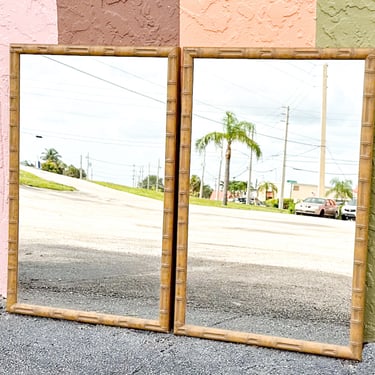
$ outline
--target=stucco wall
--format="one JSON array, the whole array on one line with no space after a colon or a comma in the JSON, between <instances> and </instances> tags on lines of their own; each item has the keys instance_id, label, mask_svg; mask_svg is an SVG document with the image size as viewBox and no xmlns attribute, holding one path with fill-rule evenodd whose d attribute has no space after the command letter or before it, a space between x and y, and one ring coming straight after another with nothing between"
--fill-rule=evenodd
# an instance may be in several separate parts
<instances>
[{"instance_id":1,"label":"stucco wall","mask_svg":"<svg viewBox=\"0 0 375 375\"><path fill-rule=\"evenodd\" d=\"M180 41L181 46L244 46L259 47L263 46L286 47L315 47L315 26L316 0L219 0L205 0L201 1L181 0Z\"/></svg>"},{"instance_id":2,"label":"stucco wall","mask_svg":"<svg viewBox=\"0 0 375 375\"><path fill-rule=\"evenodd\" d=\"M207 46L342 47L375 47L375 0L203 0L199 1L183 0L139 0L135 1L121 0L8 0L0 2L0 294L6 295L7 237L8 227L8 131L9 107L8 103L9 73L8 49L9 43L39 43L128 45ZM373 203L370 224L370 232L369 261L367 283L366 340L375 341L375 209ZM375 192L375 178L373 184L373 195Z\"/></svg>"},{"instance_id":3,"label":"stucco wall","mask_svg":"<svg viewBox=\"0 0 375 375\"><path fill-rule=\"evenodd\" d=\"M317 9L317 23L316 46L321 48L330 47L360 47L367 48L375 47L375 1L371 0L338 0L332 1L322 0L318 0Z\"/></svg>"},{"instance_id":4,"label":"stucco wall","mask_svg":"<svg viewBox=\"0 0 375 375\"><path fill-rule=\"evenodd\" d=\"M57 43L57 26L56 5L55 0L18 0L16 1L4 1L0 2L0 107L0 294L6 295L7 252L8 222L8 171L9 165L8 161L9 153L8 131L9 113L9 43Z\"/></svg>"},{"instance_id":5,"label":"stucco wall","mask_svg":"<svg viewBox=\"0 0 375 375\"><path fill-rule=\"evenodd\" d=\"M138 45L179 46L179 19L178 8L179 0L141 0L135 1L113 0L85 0L81 1L71 0L57 0L58 16L59 44L120 45Z\"/></svg>"}]
</instances>

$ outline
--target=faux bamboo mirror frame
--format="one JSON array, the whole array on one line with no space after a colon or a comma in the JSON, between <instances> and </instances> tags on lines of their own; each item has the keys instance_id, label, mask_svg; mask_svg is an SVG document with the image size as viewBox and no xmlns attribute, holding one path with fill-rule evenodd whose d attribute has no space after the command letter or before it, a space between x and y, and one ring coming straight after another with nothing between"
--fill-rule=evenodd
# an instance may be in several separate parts
<instances>
[{"instance_id":1,"label":"faux bamboo mirror frame","mask_svg":"<svg viewBox=\"0 0 375 375\"><path fill-rule=\"evenodd\" d=\"M181 106L181 132L179 186L178 221L177 238L175 319L174 330L176 334L289 350L344 358L361 359L363 340L363 328L367 245L368 239L368 221L371 185L375 87L375 50L365 49L300 49L208 48L193 48L184 48L183 59L182 91ZM188 263L189 259L189 202L191 166L191 158L195 142L192 138L193 106L196 62L201 59L249 59L296 60L365 60L364 83L360 142L359 151L358 193L357 218L355 225L353 276L352 282L349 342L348 346L329 343L297 339L242 331L187 323L187 314L189 310L189 296L187 292L189 279ZM207 291L207 296L212 295Z\"/></svg>"},{"instance_id":2,"label":"faux bamboo mirror frame","mask_svg":"<svg viewBox=\"0 0 375 375\"><path fill-rule=\"evenodd\" d=\"M170 313L173 302L172 296L173 290L173 235L174 221L176 158L178 96L179 64L179 49L172 47L122 47L100 46L73 46L51 45L31 45L15 44L10 46L10 125L9 202L9 239L7 311L12 313L72 320L83 322L93 323L166 332L171 329L172 318ZM19 184L20 178L20 118L22 119L20 103L22 104L22 78L20 74L22 70L23 59L33 58L38 55L51 60L56 60L58 56L62 58L82 57L82 59L94 58L111 59L132 59L145 61L152 64L150 57L162 62L156 65L161 69L160 75L163 79L162 83L161 97L157 100L151 97L149 93L142 93L140 86L136 92L123 86L119 88L128 93L131 92L145 99L157 101L159 115L158 120L160 143L165 153L160 155L160 164L158 168L164 170L164 197L157 207L160 213L159 222L151 224L148 230L154 234L156 226L160 233L160 237L158 234L157 246L155 259L159 257L156 261L155 282L155 313L159 319L135 313L126 314L127 309L117 312L115 308L114 311L99 310L80 308L81 304L66 307L60 297L60 305L46 306L37 299L30 298L31 302L28 302L29 298L20 301L20 234L20 222L24 219L20 213L20 188ZM111 270L116 274L120 275L125 272L121 264L116 264L117 254L115 259L108 260L106 264L109 268L101 281L105 282L112 277ZM92 256L88 251L82 258L74 260L75 254L71 259L78 264L76 274L82 273L81 277L84 283L84 258ZM35 279L39 284L38 289L43 288L43 280L48 283L44 275L40 280L35 272L32 276L28 275L29 282ZM66 284L68 280L57 279L52 282L57 283L54 288L57 295L61 289L60 284ZM140 216L138 223L133 225L143 228L143 234L148 228ZM143 79L129 72L123 71L117 74L128 74L127 79ZM127 203L118 218L121 223L126 213L126 205L131 209L131 203ZM47 94L42 92L38 95L44 97L53 95L53 90L58 91L59 87L51 89ZM118 81L109 82L101 79L102 83L110 84L112 88L120 85ZM37 265L34 272L38 270L38 260L35 254L31 264ZM128 271L137 280L138 275L133 272L130 264ZM146 247L147 233L138 242L144 242ZM116 236L116 232L112 229L110 233L114 233L113 241L119 241ZM93 233L100 235L100 228L92 229ZM145 108L134 108L140 115ZM124 221L122 228L126 228L130 221ZM70 260L60 261L61 264L69 264ZM108 129L102 129L103 136L108 133ZM97 83L101 77L94 77L94 72L91 78L95 78ZM32 137L43 138L42 136L33 134ZM143 117L139 115L139 121L134 123L140 123ZM117 233L126 229L117 228ZM106 69L108 70L113 68L107 64ZM104 119L108 118L108 113L103 115ZM38 81L38 76L30 78ZM64 126L64 118L62 118L61 126ZM128 142L129 147L137 147ZM73 205L72 210L80 210ZM50 246L52 250L54 245L52 240ZM126 249L127 245L123 243L121 246ZM100 100L91 100L95 102L100 104ZM37 257L47 256L40 253ZM29 246L29 256L34 250L30 252L31 246ZM71 69L72 75L77 72L77 68L75 72ZM136 227L129 225L130 230ZM81 172L82 170L82 154L81 156ZM64 242L64 238L60 238L60 242ZM23 259L25 259L25 251L23 251ZM79 86L74 89L79 92ZM156 305L159 296L159 306ZM76 94L73 90L72 98ZM101 205L106 206L104 200ZM40 210L46 209L43 205ZM83 101L81 97L76 100ZM79 203L80 197L75 201ZM30 293L32 297L33 286ZM89 211L84 211L90 216ZM63 278L69 278L66 274ZM156 290L159 284L159 292ZM134 307L134 311L140 311ZM122 200L120 196L118 203ZM81 224L77 222L76 227ZM82 111L87 110L87 106ZM100 283L95 287L100 287ZM29 269L33 269L33 265Z\"/></svg>"}]
</instances>

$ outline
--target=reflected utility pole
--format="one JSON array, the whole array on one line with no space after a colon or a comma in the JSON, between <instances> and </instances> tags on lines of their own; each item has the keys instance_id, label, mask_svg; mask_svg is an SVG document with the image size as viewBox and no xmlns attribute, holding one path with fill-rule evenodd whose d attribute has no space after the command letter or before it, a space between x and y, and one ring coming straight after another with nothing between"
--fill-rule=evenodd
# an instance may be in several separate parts
<instances>
[{"instance_id":1,"label":"reflected utility pole","mask_svg":"<svg viewBox=\"0 0 375 375\"><path fill-rule=\"evenodd\" d=\"M287 106L286 121L285 133L284 144L283 164L282 167L282 176L280 193L278 209L283 209L284 194L285 176L286 162L287 146L288 136L289 116L289 106Z\"/></svg>"},{"instance_id":2,"label":"reflected utility pole","mask_svg":"<svg viewBox=\"0 0 375 375\"><path fill-rule=\"evenodd\" d=\"M219 167L218 178L216 194L215 200L220 200L219 191L220 191L221 179L222 159L223 161L223 140L221 146L220 158Z\"/></svg>"},{"instance_id":3,"label":"reflected utility pole","mask_svg":"<svg viewBox=\"0 0 375 375\"><path fill-rule=\"evenodd\" d=\"M83 175L82 170L82 153L80 156L80 178L81 180Z\"/></svg>"},{"instance_id":4,"label":"reflected utility pole","mask_svg":"<svg viewBox=\"0 0 375 375\"><path fill-rule=\"evenodd\" d=\"M200 186L199 198L203 198L203 193L204 179L205 169L206 153L206 149L204 149L203 161L202 168L202 173L201 177Z\"/></svg>"},{"instance_id":5,"label":"reflected utility pole","mask_svg":"<svg viewBox=\"0 0 375 375\"><path fill-rule=\"evenodd\" d=\"M325 170L326 148L326 123L327 101L327 69L328 65L324 63L323 68L323 82L322 105L322 117L321 134L320 157L320 169L319 182L318 197L325 197Z\"/></svg>"},{"instance_id":6,"label":"reflected utility pole","mask_svg":"<svg viewBox=\"0 0 375 375\"><path fill-rule=\"evenodd\" d=\"M89 152L86 157L87 161L87 167L86 178L88 181L89 177L89 173L90 165L91 167Z\"/></svg>"},{"instance_id":7,"label":"reflected utility pole","mask_svg":"<svg viewBox=\"0 0 375 375\"><path fill-rule=\"evenodd\" d=\"M132 184L134 188L135 186L135 164L133 164L132 179Z\"/></svg>"},{"instance_id":8,"label":"reflected utility pole","mask_svg":"<svg viewBox=\"0 0 375 375\"><path fill-rule=\"evenodd\" d=\"M160 190L159 189L159 171L161 167L160 166L160 159L158 159L157 170L156 186L156 191Z\"/></svg>"},{"instance_id":9,"label":"reflected utility pole","mask_svg":"<svg viewBox=\"0 0 375 375\"><path fill-rule=\"evenodd\" d=\"M41 158L39 153L38 151L36 163L35 167L39 169L41 168L41 164L40 160ZM37 139L41 139L44 137L41 135L35 135L35 138Z\"/></svg>"},{"instance_id":10,"label":"reflected utility pole","mask_svg":"<svg viewBox=\"0 0 375 375\"><path fill-rule=\"evenodd\" d=\"M151 189L150 188L150 163L148 163L148 169L147 184L147 190Z\"/></svg>"},{"instance_id":11,"label":"reflected utility pole","mask_svg":"<svg viewBox=\"0 0 375 375\"><path fill-rule=\"evenodd\" d=\"M248 205L250 204L251 194L251 187L252 169L252 165L253 151L254 150L250 149L249 169L248 182L247 186L246 203ZM254 136L254 129L253 127L251 134L251 139L253 142Z\"/></svg>"}]
</instances>

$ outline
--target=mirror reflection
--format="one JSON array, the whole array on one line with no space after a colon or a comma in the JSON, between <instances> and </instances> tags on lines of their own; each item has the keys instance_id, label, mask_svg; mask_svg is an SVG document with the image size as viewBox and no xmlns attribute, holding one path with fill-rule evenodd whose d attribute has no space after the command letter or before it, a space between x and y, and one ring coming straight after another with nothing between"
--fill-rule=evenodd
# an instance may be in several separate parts
<instances>
[{"instance_id":1,"label":"mirror reflection","mask_svg":"<svg viewBox=\"0 0 375 375\"><path fill-rule=\"evenodd\" d=\"M162 240L166 102L167 94L167 58L31 55L21 55L20 112L20 220L18 301L22 303L157 319L159 314L160 260Z\"/></svg>"},{"instance_id":2,"label":"mirror reflection","mask_svg":"<svg viewBox=\"0 0 375 375\"><path fill-rule=\"evenodd\" d=\"M188 268L186 324L344 345L349 343L349 330L355 223L364 68L364 61L272 60L202 59L196 58L194 62L192 134L188 247L189 251Z\"/></svg>"}]
</instances>

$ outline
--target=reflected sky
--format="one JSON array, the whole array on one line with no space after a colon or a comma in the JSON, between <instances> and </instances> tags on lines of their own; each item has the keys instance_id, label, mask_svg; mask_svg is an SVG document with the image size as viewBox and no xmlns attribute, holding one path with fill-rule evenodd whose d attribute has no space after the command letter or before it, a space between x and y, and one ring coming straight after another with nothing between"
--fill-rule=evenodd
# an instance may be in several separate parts
<instances>
[{"instance_id":1,"label":"reflected sky","mask_svg":"<svg viewBox=\"0 0 375 375\"><path fill-rule=\"evenodd\" d=\"M64 162L78 167L82 159L83 167L93 179L108 181L134 186L148 174L164 176L165 130L167 87L167 58L21 55L21 159L35 163L46 148L55 148L61 155ZM323 65L327 63L327 119L326 186L333 177L352 180L355 187L357 182L364 68L364 61L269 60L203 59L196 58L194 62L193 121L192 142L208 132L222 130L222 121L226 111L234 112L238 119L255 123L256 130L254 138L260 145L263 155L258 161L253 162L252 181L254 186L265 180L280 184L283 157L287 105L289 109L289 123L285 178L303 184L318 184L322 103ZM248 181L250 150L234 143L231 166L231 180ZM220 151L210 144L206 151L204 183L214 188L218 181ZM202 175L203 157L192 149L191 174Z\"/></svg>"}]
</instances>

